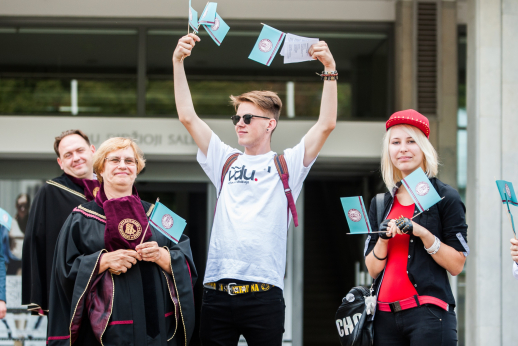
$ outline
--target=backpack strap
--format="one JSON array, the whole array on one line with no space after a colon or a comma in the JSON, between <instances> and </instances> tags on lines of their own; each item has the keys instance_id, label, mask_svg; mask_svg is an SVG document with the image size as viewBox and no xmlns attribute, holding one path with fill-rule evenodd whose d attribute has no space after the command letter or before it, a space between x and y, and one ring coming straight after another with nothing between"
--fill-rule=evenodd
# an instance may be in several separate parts
<instances>
[{"instance_id":1,"label":"backpack strap","mask_svg":"<svg viewBox=\"0 0 518 346\"><path fill-rule=\"evenodd\" d=\"M232 164L236 161L240 154L241 153L235 153L228 157L222 169L221 179L220 184L220 188L218 192L218 196L217 197L219 198L223 185L224 180L226 175L228 172Z\"/></svg>"},{"instance_id":2,"label":"backpack strap","mask_svg":"<svg viewBox=\"0 0 518 346\"><path fill-rule=\"evenodd\" d=\"M377 217L378 227L384 220L383 214L384 212L384 193L380 193L376 195L376 205Z\"/></svg>"},{"instance_id":3,"label":"backpack strap","mask_svg":"<svg viewBox=\"0 0 518 346\"><path fill-rule=\"evenodd\" d=\"M288 201L288 216L290 210L293 217L295 227L299 226L298 225L298 216L292 192L289 186L289 176L288 167L283 154L279 155L276 155L274 159L275 165L283 185L284 191Z\"/></svg>"}]
</instances>

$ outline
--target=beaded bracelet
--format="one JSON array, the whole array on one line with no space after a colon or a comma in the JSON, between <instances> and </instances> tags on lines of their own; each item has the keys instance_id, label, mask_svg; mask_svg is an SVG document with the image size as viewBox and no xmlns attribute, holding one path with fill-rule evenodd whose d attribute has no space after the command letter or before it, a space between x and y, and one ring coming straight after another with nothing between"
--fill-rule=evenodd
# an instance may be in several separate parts
<instances>
[{"instance_id":1,"label":"beaded bracelet","mask_svg":"<svg viewBox=\"0 0 518 346\"><path fill-rule=\"evenodd\" d=\"M331 72L322 71L322 73L320 74L317 72L316 74L320 76L322 81L325 80L338 80L338 72L336 71L329 71Z\"/></svg>"}]
</instances>

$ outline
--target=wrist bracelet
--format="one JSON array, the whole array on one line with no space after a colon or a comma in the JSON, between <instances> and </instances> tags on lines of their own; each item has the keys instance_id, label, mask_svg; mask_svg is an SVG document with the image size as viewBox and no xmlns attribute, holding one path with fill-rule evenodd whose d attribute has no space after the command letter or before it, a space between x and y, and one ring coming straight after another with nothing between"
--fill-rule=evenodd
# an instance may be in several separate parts
<instances>
[{"instance_id":1,"label":"wrist bracelet","mask_svg":"<svg viewBox=\"0 0 518 346\"><path fill-rule=\"evenodd\" d=\"M439 250L441 245L441 242L438 237L435 236L435 239L433 245L429 248L424 247L428 254L432 255L436 254Z\"/></svg>"},{"instance_id":2,"label":"wrist bracelet","mask_svg":"<svg viewBox=\"0 0 518 346\"><path fill-rule=\"evenodd\" d=\"M381 258L377 257L374 251L374 248L372 251L373 255L377 260L382 261L387 259L388 255L388 254L383 258Z\"/></svg>"},{"instance_id":3,"label":"wrist bracelet","mask_svg":"<svg viewBox=\"0 0 518 346\"><path fill-rule=\"evenodd\" d=\"M338 72L336 71L329 71L331 72L322 71L322 73L321 74L317 72L316 74L321 77L321 80L338 80Z\"/></svg>"}]
</instances>

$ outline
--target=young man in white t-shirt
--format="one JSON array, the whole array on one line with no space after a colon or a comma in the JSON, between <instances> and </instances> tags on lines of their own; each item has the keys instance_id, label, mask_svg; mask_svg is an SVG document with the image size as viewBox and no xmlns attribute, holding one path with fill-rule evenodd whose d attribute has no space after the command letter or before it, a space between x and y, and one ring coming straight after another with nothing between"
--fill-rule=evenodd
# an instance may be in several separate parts
<instances>
[{"instance_id":1,"label":"young man in white t-shirt","mask_svg":"<svg viewBox=\"0 0 518 346\"><path fill-rule=\"evenodd\" d=\"M192 136L199 148L197 159L219 193L214 220L204 281L204 292L201 315L200 335L203 345L237 345L240 335L244 336L249 346L281 346L284 329L285 306L282 292L286 261L287 228L289 224L288 200L274 162L275 153L270 150L270 139L279 119L282 103L277 94L267 91L253 91L236 97L230 96L238 114L232 117L239 144L244 147L244 153L225 144L195 112L182 61L189 56L199 37L194 34L190 34L180 39L173 55L174 81L175 98L179 119ZM289 186L295 201L300 193L303 182L327 138L336 125L337 111L337 89L335 61L326 43L321 41L309 49L310 55L321 62L325 67L324 85L319 119L295 147L283 151L289 174ZM222 180L223 167L230 156L237 153L241 154L230 168Z\"/></svg>"}]
</instances>

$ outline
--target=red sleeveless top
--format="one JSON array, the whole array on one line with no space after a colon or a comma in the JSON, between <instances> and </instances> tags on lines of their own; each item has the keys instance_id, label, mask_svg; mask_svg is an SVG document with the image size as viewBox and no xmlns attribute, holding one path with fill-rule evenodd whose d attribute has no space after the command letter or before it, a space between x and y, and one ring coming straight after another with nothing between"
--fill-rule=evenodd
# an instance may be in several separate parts
<instances>
[{"instance_id":1,"label":"red sleeveless top","mask_svg":"<svg viewBox=\"0 0 518 346\"><path fill-rule=\"evenodd\" d=\"M388 244L387 261L383 280L378 297L378 301L390 303L408 298L418 294L408 277L407 268L410 235L400 235L398 234L389 240ZM402 206L395 195L392 208L387 218L390 219L396 219L402 216L409 218L413 217L415 205Z\"/></svg>"}]
</instances>

